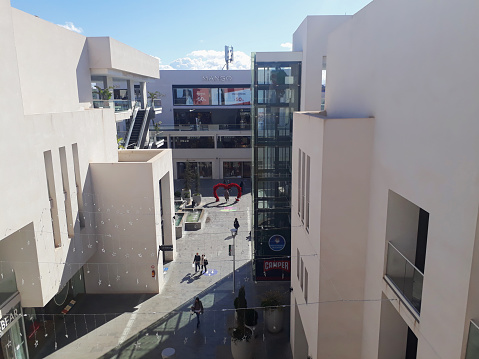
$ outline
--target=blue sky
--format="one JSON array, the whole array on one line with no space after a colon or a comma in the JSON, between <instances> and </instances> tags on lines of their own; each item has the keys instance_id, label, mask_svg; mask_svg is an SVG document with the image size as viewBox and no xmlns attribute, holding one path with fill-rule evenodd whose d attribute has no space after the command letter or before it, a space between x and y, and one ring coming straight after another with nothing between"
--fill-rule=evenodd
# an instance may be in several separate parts
<instances>
[{"instance_id":1,"label":"blue sky","mask_svg":"<svg viewBox=\"0 0 479 359\"><path fill-rule=\"evenodd\" d=\"M307 15L352 15L368 4L372 0L298 0L294 1L278 0L252 0L232 1L206 0L200 1L185 0L181 1L149 0L124 1L60 0L11 0L11 6L56 24L63 25L86 36L110 36L145 53L161 58L161 68L199 69L204 68L220 69L224 61L224 45L234 46L235 61L230 68L249 68L249 57L253 51L289 51L287 44L292 42L292 34Z\"/></svg>"}]
</instances>

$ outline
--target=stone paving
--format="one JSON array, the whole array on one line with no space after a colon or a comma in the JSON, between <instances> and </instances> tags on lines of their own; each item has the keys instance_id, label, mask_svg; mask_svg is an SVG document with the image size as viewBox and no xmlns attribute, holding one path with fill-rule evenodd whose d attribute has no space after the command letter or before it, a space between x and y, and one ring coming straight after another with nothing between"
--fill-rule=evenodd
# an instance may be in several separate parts
<instances>
[{"instance_id":1,"label":"stone paving","mask_svg":"<svg viewBox=\"0 0 479 359\"><path fill-rule=\"evenodd\" d=\"M250 223L251 197L246 187L246 194L235 204L233 195L227 204L223 197L219 203L212 197L203 197L201 207L207 211L206 225L200 230L183 232L183 237L177 241L177 256L175 261L165 264L164 273L165 285L159 295L98 295L82 307L81 302L72 314L99 313L85 321L85 327L90 326L90 331L75 340L53 352L48 358L161 358L161 351L169 346L175 349L177 358L231 358L229 328L233 325L234 319L233 301L240 286L244 284L249 307L260 306L260 293L273 287L288 292L290 284L277 282L257 283L252 282L251 261ZM292 358L289 342L289 310L286 310L285 329L279 334L268 334L264 326L260 309L260 322L256 330L255 349L255 358ZM234 243L230 231L233 226L234 217L238 219L241 226L235 239L236 247L235 295L232 281L233 260L228 254L228 245ZM206 255L209 260L208 273L202 275L191 266L195 252ZM196 318L189 309L197 295L202 300L205 310L200 327L196 329ZM129 301L127 307L132 307L132 301L137 303L132 311L119 314L103 314L97 311L109 306L114 310ZM204 193L211 192L212 184L207 181ZM57 336L62 337L61 331Z\"/></svg>"}]
</instances>

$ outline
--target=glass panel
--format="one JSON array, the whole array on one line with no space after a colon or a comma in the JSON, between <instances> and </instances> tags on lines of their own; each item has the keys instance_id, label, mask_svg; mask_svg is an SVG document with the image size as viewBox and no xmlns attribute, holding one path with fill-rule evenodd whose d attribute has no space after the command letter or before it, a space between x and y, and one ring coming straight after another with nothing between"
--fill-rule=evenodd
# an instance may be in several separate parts
<instances>
[{"instance_id":1,"label":"glass panel","mask_svg":"<svg viewBox=\"0 0 479 359\"><path fill-rule=\"evenodd\" d=\"M199 174L200 178L212 178L212 162L199 162L197 167L198 167Z\"/></svg>"},{"instance_id":2,"label":"glass panel","mask_svg":"<svg viewBox=\"0 0 479 359\"><path fill-rule=\"evenodd\" d=\"M251 146L251 137L249 136L219 136L218 138L217 147L220 148L250 148Z\"/></svg>"},{"instance_id":3,"label":"glass panel","mask_svg":"<svg viewBox=\"0 0 479 359\"><path fill-rule=\"evenodd\" d=\"M173 148L180 149L203 148L214 148L214 137L210 136L193 136L189 137L171 137Z\"/></svg>"},{"instance_id":4,"label":"glass panel","mask_svg":"<svg viewBox=\"0 0 479 359\"><path fill-rule=\"evenodd\" d=\"M479 329L477 325L472 321L471 321L469 329L469 333L467 346L465 359L474 359L479 358Z\"/></svg>"},{"instance_id":5,"label":"glass panel","mask_svg":"<svg viewBox=\"0 0 479 359\"><path fill-rule=\"evenodd\" d=\"M406 298L412 306L416 309L417 313L420 313L422 296L423 274L410 262L390 243L388 243L388 249L386 270L386 274L388 277Z\"/></svg>"}]
</instances>

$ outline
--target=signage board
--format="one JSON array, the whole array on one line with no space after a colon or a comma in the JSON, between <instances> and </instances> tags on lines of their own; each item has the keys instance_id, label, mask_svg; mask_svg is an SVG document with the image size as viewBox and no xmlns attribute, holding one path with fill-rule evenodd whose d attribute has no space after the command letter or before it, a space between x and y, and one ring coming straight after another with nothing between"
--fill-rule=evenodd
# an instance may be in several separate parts
<instances>
[{"instance_id":1,"label":"signage board","mask_svg":"<svg viewBox=\"0 0 479 359\"><path fill-rule=\"evenodd\" d=\"M173 245L160 245L159 248L159 250L164 251L173 251Z\"/></svg>"},{"instance_id":2,"label":"signage board","mask_svg":"<svg viewBox=\"0 0 479 359\"><path fill-rule=\"evenodd\" d=\"M271 236L268 242L270 249L274 251L280 251L284 249L286 245L286 241L284 237L280 235L274 235L272 236Z\"/></svg>"}]
</instances>

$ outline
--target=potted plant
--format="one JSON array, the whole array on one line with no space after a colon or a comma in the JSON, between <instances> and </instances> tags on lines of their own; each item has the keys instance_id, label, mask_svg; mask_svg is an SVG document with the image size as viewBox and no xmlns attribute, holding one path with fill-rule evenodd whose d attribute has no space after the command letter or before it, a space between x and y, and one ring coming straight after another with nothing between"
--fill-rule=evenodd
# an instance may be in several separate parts
<instances>
[{"instance_id":1,"label":"potted plant","mask_svg":"<svg viewBox=\"0 0 479 359\"><path fill-rule=\"evenodd\" d=\"M184 178L184 182L182 192L182 197L189 205L191 198L191 189L192 171L191 164L188 160L185 165Z\"/></svg>"},{"instance_id":2,"label":"potted plant","mask_svg":"<svg viewBox=\"0 0 479 359\"><path fill-rule=\"evenodd\" d=\"M160 136L159 136L161 132L160 127L162 123L162 121L157 121L159 122L154 123L155 136L155 140L158 141L160 140Z\"/></svg>"},{"instance_id":3,"label":"potted plant","mask_svg":"<svg viewBox=\"0 0 479 359\"><path fill-rule=\"evenodd\" d=\"M194 183L195 185L195 190L193 195L193 199L196 205L200 205L201 203L202 198L201 194L199 190L200 186L200 180L199 171L197 170L193 172Z\"/></svg>"},{"instance_id":4,"label":"potted plant","mask_svg":"<svg viewBox=\"0 0 479 359\"><path fill-rule=\"evenodd\" d=\"M113 87L111 86L104 89L96 85L94 86L95 90L92 91L92 93L98 95L99 100L103 100L99 102L98 103L100 108L106 107L107 109L109 106L108 101L111 99ZM104 106L106 101L107 106Z\"/></svg>"},{"instance_id":5,"label":"potted plant","mask_svg":"<svg viewBox=\"0 0 479 359\"><path fill-rule=\"evenodd\" d=\"M276 333L280 332L283 328L284 311L285 299L284 294L276 290L271 290L264 293L262 297L261 306L265 308L264 311L264 315L266 327L270 333Z\"/></svg>"},{"instance_id":6,"label":"potted plant","mask_svg":"<svg viewBox=\"0 0 479 359\"><path fill-rule=\"evenodd\" d=\"M253 320L255 317L257 323L257 312L255 316L253 309L247 309L247 302L245 296L245 290L243 285L239 290L238 297L234 299L235 313L235 327L230 328L231 342L231 351L234 359L249 359L253 358L254 346L254 329L247 324L250 314L246 314L253 310Z\"/></svg>"}]
</instances>

